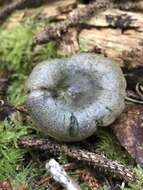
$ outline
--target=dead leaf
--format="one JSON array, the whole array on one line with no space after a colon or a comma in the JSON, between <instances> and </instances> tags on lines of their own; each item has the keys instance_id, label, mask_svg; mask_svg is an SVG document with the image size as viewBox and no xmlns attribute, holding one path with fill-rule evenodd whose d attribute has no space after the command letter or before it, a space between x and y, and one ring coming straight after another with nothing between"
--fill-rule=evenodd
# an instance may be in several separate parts
<instances>
[{"instance_id":1,"label":"dead leaf","mask_svg":"<svg viewBox=\"0 0 143 190\"><path fill-rule=\"evenodd\" d=\"M143 166L143 106L141 105L135 105L129 104L131 105L126 105L126 107L124 111L121 115L119 119L112 125L112 128L119 141L121 144L136 161L136 162L142 166Z\"/></svg>"}]
</instances>

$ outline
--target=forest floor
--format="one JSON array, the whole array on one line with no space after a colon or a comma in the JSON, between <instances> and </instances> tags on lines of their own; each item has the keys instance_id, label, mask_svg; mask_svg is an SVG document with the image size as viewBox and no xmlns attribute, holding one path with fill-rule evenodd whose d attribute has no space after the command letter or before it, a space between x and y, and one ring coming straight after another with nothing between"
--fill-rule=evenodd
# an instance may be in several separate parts
<instances>
[{"instance_id":1,"label":"forest floor","mask_svg":"<svg viewBox=\"0 0 143 190\"><path fill-rule=\"evenodd\" d=\"M67 56L66 49L71 54L84 51L84 47L78 47L78 42L72 43L70 45L62 42L59 49L54 41L33 47L33 36L45 26L53 22L57 23L66 18L67 11L68 12L76 7L76 1L52 1L41 6L26 8L14 11L12 15L0 25L0 189L13 190L41 190L48 189L59 190L63 188L55 182L45 168L46 161L51 158L55 158L62 165L66 167L68 163L73 163L73 160L68 158L63 153L57 156L47 153L49 151L28 149L21 148L18 143L21 138L26 137L47 138L44 134L36 129L35 124L27 111L26 104L27 94L26 96L25 84L32 69L36 64L44 60L57 58L61 58ZM143 170L139 164L130 155L121 144L113 132L112 128L99 128L96 134L84 142L78 144L82 147L88 142L96 153L105 155L108 159L117 161L131 168L139 179L134 182L126 182L113 176L100 171L85 167L78 168L78 164L74 169L66 169L67 173L78 183L83 190L93 190L97 189L102 190L106 190L110 189L115 190L143 190ZM0 11L4 6L8 6L6 5L0 5ZM73 34L73 40L74 42L75 37ZM74 33L75 31L70 30Z\"/></svg>"}]
</instances>

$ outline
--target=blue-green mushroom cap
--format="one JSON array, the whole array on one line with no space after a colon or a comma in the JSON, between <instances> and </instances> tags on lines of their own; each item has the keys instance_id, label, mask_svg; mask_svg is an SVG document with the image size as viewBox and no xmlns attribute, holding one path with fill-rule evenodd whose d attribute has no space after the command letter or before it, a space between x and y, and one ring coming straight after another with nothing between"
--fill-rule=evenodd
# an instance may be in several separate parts
<instances>
[{"instance_id":1,"label":"blue-green mushroom cap","mask_svg":"<svg viewBox=\"0 0 143 190\"><path fill-rule=\"evenodd\" d=\"M96 130L98 125L103 126L109 126L120 114L123 111L125 103L124 101L125 97L126 82L120 67L109 59L99 55L88 53L80 53L69 58L49 60L36 65L29 77L27 83L27 91L28 93L27 104L33 118L36 122L40 129L50 136L60 141L80 141L92 135Z\"/></svg>"}]
</instances>

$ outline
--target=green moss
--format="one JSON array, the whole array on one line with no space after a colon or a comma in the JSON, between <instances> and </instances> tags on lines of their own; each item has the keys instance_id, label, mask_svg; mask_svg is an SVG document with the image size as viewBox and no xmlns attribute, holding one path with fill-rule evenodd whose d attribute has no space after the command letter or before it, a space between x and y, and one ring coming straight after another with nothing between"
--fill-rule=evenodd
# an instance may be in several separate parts
<instances>
[{"instance_id":1,"label":"green moss","mask_svg":"<svg viewBox=\"0 0 143 190\"><path fill-rule=\"evenodd\" d=\"M20 138L27 135L31 131L32 127L28 125L28 123L25 125L20 119L20 115L15 115L15 117L11 117L11 120L7 121L6 119L4 122L0 123L0 181L3 180L9 179L14 189L22 189L19 187L29 187L27 188L31 190L36 188L36 183L35 178L39 176L43 175L43 168L39 168L35 162L31 160L30 163L26 162L24 162L26 152L28 152L25 150L20 148L17 143Z\"/></svg>"},{"instance_id":2,"label":"green moss","mask_svg":"<svg viewBox=\"0 0 143 190\"><path fill-rule=\"evenodd\" d=\"M134 170L138 178L139 179L135 182L130 183L129 182L128 187L123 186L123 187L120 188L123 190L142 190L143 188L143 170L139 165L138 167L134 168Z\"/></svg>"},{"instance_id":3,"label":"green moss","mask_svg":"<svg viewBox=\"0 0 143 190\"><path fill-rule=\"evenodd\" d=\"M40 177L38 176L43 174L42 173L41 169L36 166L36 164L31 162L32 163L30 163L26 166L21 166L21 168L19 172L18 171L15 177L12 181L12 185L14 189L21 189L22 187L26 187L26 189L33 190L33 189L35 190L38 185L39 184L36 184L35 178ZM41 190L40 186L39 189Z\"/></svg>"},{"instance_id":4,"label":"green moss","mask_svg":"<svg viewBox=\"0 0 143 190\"><path fill-rule=\"evenodd\" d=\"M124 164L133 164L134 162L131 158L125 151L121 146L110 128L105 128L99 127L97 131L97 136L99 139L98 138L97 148L97 152L102 153L104 153L109 159L116 160Z\"/></svg>"},{"instance_id":5,"label":"green moss","mask_svg":"<svg viewBox=\"0 0 143 190\"><path fill-rule=\"evenodd\" d=\"M17 173L16 168L18 162L22 160L24 153L24 151L18 148L17 144L17 140L22 136L27 134L27 130L23 125L23 128L19 122L15 123L6 121L0 124L0 180L11 177L15 177L16 173Z\"/></svg>"},{"instance_id":6,"label":"green moss","mask_svg":"<svg viewBox=\"0 0 143 190\"><path fill-rule=\"evenodd\" d=\"M8 90L8 95L7 100L12 104L15 106L24 104L26 100L25 83L29 74L34 66L37 63L47 59L52 58L59 57L57 50L54 44L53 43L49 43L45 45L41 46L37 46L33 49L32 44L34 32L36 31L36 24L31 21L25 24L23 24L6 29L1 29L0 32L0 69L2 69L10 71L11 75L10 80L10 84Z\"/></svg>"},{"instance_id":7,"label":"green moss","mask_svg":"<svg viewBox=\"0 0 143 190\"><path fill-rule=\"evenodd\" d=\"M0 69L2 69L10 71L10 81L7 94L6 99L8 103L14 106L22 105L26 103L26 99L25 84L29 74L35 64L46 59L51 58L59 57L57 50L54 44L50 43L43 46L39 46L34 49L32 45L33 35L36 30L36 24L31 21L11 28L5 29L0 29ZM36 133L33 129L33 125L29 119L23 120L20 115L18 118L17 116L12 119L13 117L9 120L0 123L0 180L10 179L15 190L23 186L28 186L28 189L44 189L36 185L35 177L43 175L43 171L44 169L43 165L39 167L36 166L37 163L34 163L34 161L30 160L30 164L27 163L27 159L24 156L29 152L18 147L17 142L19 138L28 134L30 135L32 128L32 132ZM38 48L38 51L35 49ZM26 163L24 160L26 159Z\"/></svg>"},{"instance_id":8,"label":"green moss","mask_svg":"<svg viewBox=\"0 0 143 190\"><path fill-rule=\"evenodd\" d=\"M9 87L8 88L7 97L7 101L12 105L16 106L25 104L26 100L26 96L25 85L27 78L28 77L22 74L13 74L11 77L11 83Z\"/></svg>"},{"instance_id":9,"label":"green moss","mask_svg":"<svg viewBox=\"0 0 143 190\"><path fill-rule=\"evenodd\" d=\"M15 72L22 72L22 73L26 72L31 69L31 65L30 62L32 54L31 50L32 44L32 34L33 34L30 27L22 25L18 25L20 26L13 27L5 30L1 30L0 33L0 58L1 68L9 70Z\"/></svg>"},{"instance_id":10,"label":"green moss","mask_svg":"<svg viewBox=\"0 0 143 190\"><path fill-rule=\"evenodd\" d=\"M39 62L49 58L53 58L58 57L57 49L56 49L54 44L50 43L43 46L39 47L38 51L34 52L33 51L33 46L32 44L34 32L36 30L36 26L31 25L27 24L22 24L8 29L2 30L0 32L0 67L1 69L5 69L10 71L15 72L18 74L26 74L30 72L34 64L33 62Z\"/></svg>"},{"instance_id":11,"label":"green moss","mask_svg":"<svg viewBox=\"0 0 143 190\"><path fill-rule=\"evenodd\" d=\"M49 43L42 45L37 46L37 48L35 50L33 57L33 62L37 62L36 63L49 59L54 58L59 58L63 56L59 54L61 53L58 53L56 46L54 43L49 42Z\"/></svg>"}]
</instances>

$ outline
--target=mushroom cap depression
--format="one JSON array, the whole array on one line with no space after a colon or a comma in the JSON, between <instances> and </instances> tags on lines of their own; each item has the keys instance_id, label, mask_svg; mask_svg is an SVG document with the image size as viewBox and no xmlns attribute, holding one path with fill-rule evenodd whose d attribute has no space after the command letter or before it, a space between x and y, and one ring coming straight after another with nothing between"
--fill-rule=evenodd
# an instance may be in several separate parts
<instances>
[{"instance_id":1,"label":"mushroom cap depression","mask_svg":"<svg viewBox=\"0 0 143 190\"><path fill-rule=\"evenodd\" d=\"M36 122L40 129L44 131L48 135L60 141L80 141L92 135L96 130L97 126L107 126L113 122L119 114L123 111L125 103L124 101L125 97L126 82L122 72L119 66L103 56L89 53L82 53L69 58L49 60L41 63L36 66L31 73L27 82L28 99L27 104L33 118Z\"/></svg>"}]
</instances>

